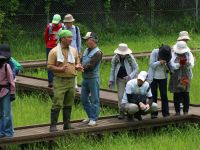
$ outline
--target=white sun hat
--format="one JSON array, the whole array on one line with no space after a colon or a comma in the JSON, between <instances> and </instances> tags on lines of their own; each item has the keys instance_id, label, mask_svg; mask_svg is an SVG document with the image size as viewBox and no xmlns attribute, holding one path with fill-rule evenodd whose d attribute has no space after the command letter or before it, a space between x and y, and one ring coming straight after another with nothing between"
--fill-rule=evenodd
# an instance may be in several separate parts
<instances>
[{"instance_id":1,"label":"white sun hat","mask_svg":"<svg viewBox=\"0 0 200 150\"><path fill-rule=\"evenodd\" d=\"M187 52L190 52L190 48L188 47L186 42L184 41L177 41L177 42L173 47L174 52L178 54L183 54Z\"/></svg>"},{"instance_id":2,"label":"white sun hat","mask_svg":"<svg viewBox=\"0 0 200 150\"><path fill-rule=\"evenodd\" d=\"M138 75L137 79L139 79L143 81L145 81L147 77L148 73L145 71L141 71Z\"/></svg>"},{"instance_id":3,"label":"white sun hat","mask_svg":"<svg viewBox=\"0 0 200 150\"><path fill-rule=\"evenodd\" d=\"M117 54L124 55L131 54L132 52L132 50L128 48L127 44L123 43L122 43L118 45L120 46L113 52Z\"/></svg>"},{"instance_id":4,"label":"white sun hat","mask_svg":"<svg viewBox=\"0 0 200 150\"><path fill-rule=\"evenodd\" d=\"M178 41L186 39L184 40L190 40L190 39L189 35L187 31L181 31L179 34L179 36L177 40Z\"/></svg>"}]
</instances>

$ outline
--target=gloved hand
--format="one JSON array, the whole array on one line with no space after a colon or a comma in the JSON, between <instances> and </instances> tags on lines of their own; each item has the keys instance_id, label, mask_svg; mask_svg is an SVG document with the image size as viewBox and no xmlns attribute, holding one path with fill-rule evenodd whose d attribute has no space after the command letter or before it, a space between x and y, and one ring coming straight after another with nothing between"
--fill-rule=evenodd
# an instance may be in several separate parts
<instances>
[{"instance_id":1,"label":"gloved hand","mask_svg":"<svg viewBox=\"0 0 200 150\"><path fill-rule=\"evenodd\" d=\"M113 81L109 81L109 86L108 84L110 90L111 88L112 90L113 85Z\"/></svg>"},{"instance_id":2,"label":"gloved hand","mask_svg":"<svg viewBox=\"0 0 200 150\"><path fill-rule=\"evenodd\" d=\"M11 102L15 100L15 94L11 94L10 96L10 100Z\"/></svg>"}]
</instances>

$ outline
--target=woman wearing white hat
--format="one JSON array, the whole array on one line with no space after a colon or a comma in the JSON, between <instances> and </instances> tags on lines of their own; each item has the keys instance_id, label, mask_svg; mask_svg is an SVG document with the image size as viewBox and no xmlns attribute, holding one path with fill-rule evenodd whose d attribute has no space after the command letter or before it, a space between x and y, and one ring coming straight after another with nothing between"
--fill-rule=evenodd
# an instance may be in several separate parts
<instances>
[{"instance_id":1,"label":"woman wearing white hat","mask_svg":"<svg viewBox=\"0 0 200 150\"><path fill-rule=\"evenodd\" d=\"M192 69L194 66L194 58L187 45L186 42L182 41L178 41L173 47L174 52L172 53L171 66L172 64L173 73L172 73L169 85L169 89L174 95L174 104L176 115L180 115L180 103L182 100L183 104L183 112L184 114L188 114L189 108L189 100L190 82L192 78L193 74L192 73Z\"/></svg>"},{"instance_id":2,"label":"woman wearing white hat","mask_svg":"<svg viewBox=\"0 0 200 150\"><path fill-rule=\"evenodd\" d=\"M115 54L112 59L112 65L110 74L109 87L110 89L114 89L116 83L118 91L118 105L120 114L118 117L119 119L123 119L124 117L124 115L122 111L120 111L120 108L121 102L125 88L127 81L136 77L138 72L138 65L133 55L132 56L132 51L128 48L127 44L123 43L121 43L118 48L114 51Z\"/></svg>"}]
</instances>

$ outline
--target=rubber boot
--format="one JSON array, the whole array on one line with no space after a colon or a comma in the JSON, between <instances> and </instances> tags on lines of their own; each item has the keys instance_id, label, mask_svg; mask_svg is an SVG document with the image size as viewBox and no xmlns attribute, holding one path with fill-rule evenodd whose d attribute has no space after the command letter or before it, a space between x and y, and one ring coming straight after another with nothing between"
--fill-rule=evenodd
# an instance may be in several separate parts
<instances>
[{"instance_id":1,"label":"rubber boot","mask_svg":"<svg viewBox=\"0 0 200 150\"><path fill-rule=\"evenodd\" d=\"M63 110L63 121L64 125L63 126L63 130L72 129L73 129L70 124L70 120L72 108L71 106L67 107L64 107Z\"/></svg>"},{"instance_id":2,"label":"rubber boot","mask_svg":"<svg viewBox=\"0 0 200 150\"><path fill-rule=\"evenodd\" d=\"M60 110L61 109L51 109L51 117L50 115L51 119L51 122L49 131L51 132L55 132L58 131L56 125L57 123Z\"/></svg>"}]
</instances>

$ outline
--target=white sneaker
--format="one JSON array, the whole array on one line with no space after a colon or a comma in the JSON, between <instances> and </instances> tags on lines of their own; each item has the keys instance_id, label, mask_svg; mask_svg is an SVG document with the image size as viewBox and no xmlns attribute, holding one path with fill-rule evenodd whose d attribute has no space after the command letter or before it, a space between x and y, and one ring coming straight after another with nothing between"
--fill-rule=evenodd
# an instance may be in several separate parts
<instances>
[{"instance_id":1,"label":"white sneaker","mask_svg":"<svg viewBox=\"0 0 200 150\"><path fill-rule=\"evenodd\" d=\"M81 122L86 123L88 124L90 121L90 119L88 118L86 119L85 119Z\"/></svg>"},{"instance_id":2,"label":"white sneaker","mask_svg":"<svg viewBox=\"0 0 200 150\"><path fill-rule=\"evenodd\" d=\"M96 121L92 120L90 120L88 124L90 126L95 126L96 125Z\"/></svg>"}]
</instances>

